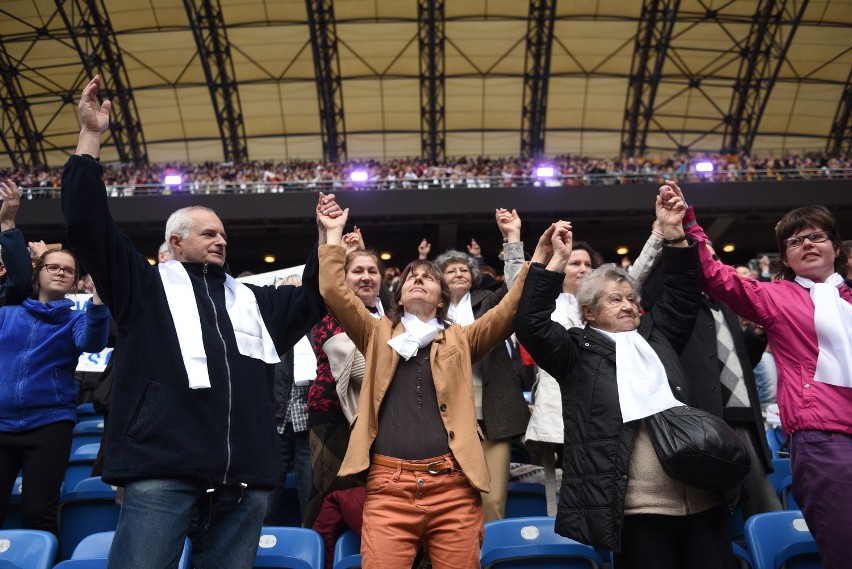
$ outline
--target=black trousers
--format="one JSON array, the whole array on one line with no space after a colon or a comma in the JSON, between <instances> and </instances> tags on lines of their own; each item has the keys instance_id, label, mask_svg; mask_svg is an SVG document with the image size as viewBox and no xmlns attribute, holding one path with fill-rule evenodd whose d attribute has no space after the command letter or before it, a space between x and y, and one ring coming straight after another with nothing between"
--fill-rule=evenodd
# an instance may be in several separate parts
<instances>
[{"instance_id":1,"label":"black trousers","mask_svg":"<svg viewBox=\"0 0 852 569\"><path fill-rule=\"evenodd\" d=\"M622 552L614 555L614 569L735 569L739 566L733 554L727 526L727 512L719 507L698 514L679 516L644 514L625 516L622 537Z\"/></svg>"},{"instance_id":2,"label":"black trousers","mask_svg":"<svg viewBox=\"0 0 852 569\"><path fill-rule=\"evenodd\" d=\"M4 524L14 482L20 470L22 470L23 488L21 499L21 515L23 528L48 531L58 535L58 509L61 486L69 460L74 422L63 421L46 425L32 430L18 433L0 432L0 525Z\"/></svg>"}]
</instances>

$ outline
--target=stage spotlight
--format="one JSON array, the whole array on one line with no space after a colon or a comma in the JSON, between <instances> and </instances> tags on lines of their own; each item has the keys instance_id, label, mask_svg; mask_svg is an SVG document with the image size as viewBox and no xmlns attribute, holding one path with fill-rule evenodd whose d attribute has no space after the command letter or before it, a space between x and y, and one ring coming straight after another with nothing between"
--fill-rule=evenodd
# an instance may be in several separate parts
<instances>
[{"instance_id":1,"label":"stage spotlight","mask_svg":"<svg viewBox=\"0 0 852 569\"><path fill-rule=\"evenodd\" d=\"M616 249L616 253L623 256L628 254L629 250L627 246L621 246Z\"/></svg>"},{"instance_id":2,"label":"stage spotlight","mask_svg":"<svg viewBox=\"0 0 852 569\"><path fill-rule=\"evenodd\" d=\"M714 169L713 163L708 161L703 161L695 164L695 171L702 173L712 173Z\"/></svg>"},{"instance_id":3,"label":"stage spotlight","mask_svg":"<svg viewBox=\"0 0 852 569\"><path fill-rule=\"evenodd\" d=\"M363 170L354 170L350 175L351 181L358 183L362 183L368 181L368 172Z\"/></svg>"},{"instance_id":4,"label":"stage spotlight","mask_svg":"<svg viewBox=\"0 0 852 569\"><path fill-rule=\"evenodd\" d=\"M389 261L392 257L391 253L389 252L382 252L379 256L381 260L385 261Z\"/></svg>"},{"instance_id":5,"label":"stage spotlight","mask_svg":"<svg viewBox=\"0 0 852 569\"><path fill-rule=\"evenodd\" d=\"M166 175L164 178L164 184L172 186L179 186L182 182L182 177L179 175Z\"/></svg>"},{"instance_id":6,"label":"stage spotlight","mask_svg":"<svg viewBox=\"0 0 852 569\"><path fill-rule=\"evenodd\" d=\"M555 174L554 168L551 166L541 166L536 168L536 176L542 179L553 178Z\"/></svg>"},{"instance_id":7,"label":"stage spotlight","mask_svg":"<svg viewBox=\"0 0 852 569\"><path fill-rule=\"evenodd\" d=\"M733 244L725 244L722 248L723 252L728 253L734 252L735 250L735 245Z\"/></svg>"},{"instance_id":8,"label":"stage spotlight","mask_svg":"<svg viewBox=\"0 0 852 569\"><path fill-rule=\"evenodd\" d=\"M275 263L276 259L277 258L273 255L266 255L263 257L263 261L268 264L270 264Z\"/></svg>"}]
</instances>

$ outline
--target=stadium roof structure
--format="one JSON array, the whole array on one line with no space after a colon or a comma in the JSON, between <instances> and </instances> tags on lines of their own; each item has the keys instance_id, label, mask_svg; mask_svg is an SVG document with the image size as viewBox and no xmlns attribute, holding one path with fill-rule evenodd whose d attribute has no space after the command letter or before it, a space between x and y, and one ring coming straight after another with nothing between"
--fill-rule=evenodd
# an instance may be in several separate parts
<instances>
[{"instance_id":1,"label":"stadium roof structure","mask_svg":"<svg viewBox=\"0 0 852 569\"><path fill-rule=\"evenodd\" d=\"M852 145L852 2L848 0L623 0L616 2L575 0L6 0L0 4L0 113L1 166L61 165L74 150L78 129L74 105L89 77L100 72L116 112L102 155L105 161L140 163L309 159L350 160L420 156L429 159L465 155L533 157L558 154L666 156L676 152L780 153L784 150L849 152Z\"/></svg>"}]
</instances>

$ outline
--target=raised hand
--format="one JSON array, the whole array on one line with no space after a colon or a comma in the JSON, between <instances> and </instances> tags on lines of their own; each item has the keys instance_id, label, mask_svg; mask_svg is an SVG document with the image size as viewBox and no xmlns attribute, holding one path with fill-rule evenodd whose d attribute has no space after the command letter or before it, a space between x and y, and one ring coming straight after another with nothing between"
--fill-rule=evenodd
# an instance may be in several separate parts
<instances>
[{"instance_id":1,"label":"raised hand","mask_svg":"<svg viewBox=\"0 0 852 569\"><path fill-rule=\"evenodd\" d=\"M682 196L678 196L668 185L660 186L659 194L656 199L655 211L657 220L663 233L667 238L671 238L669 234L671 230L678 230L680 235L683 235L682 222L687 208Z\"/></svg>"},{"instance_id":2,"label":"raised hand","mask_svg":"<svg viewBox=\"0 0 852 569\"><path fill-rule=\"evenodd\" d=\"M495 217L499 228L504 238L509 242L516 242L520 241L520 237L522 222L515 209L510 211L503 208L499 208L495 210Z\"/></svg>"},{"instance_id":3,"label":"raised hand","mask_svg":"<svg viewBox=\"0 0 852 569\"><path fill-rule=\"evenodd\" d=\"M467 246L467 250L469 254L473 257L481 257L481 248L480 246L473 237L470 242Z\"/></svg>"},{"instance_id":4,"label":"raised hand","mask_svg":"<svg viewBox=\"0 0 852 569\"><path fill-rule=\"evenodd\" d=\"M0 183L0 198L2 198L2 207L0 207L0 231L6 231L15 228L15 218L21 202L20 193L16 184L11 179L7 179L6 182Z\"/></svg>"},{"instance_id":5,"label":"raised hand","mask_svg":"<svg viewBox=\"0 0 852 569\"><path fill-rule=\"evenodd\" d=\"M319 244L341 244L344 227L348 218L349 209L342 210L336 202L334 194L325 194L320 191L316 211L316 217L319 235Z\"/></svg>"},{"instance_id":6,"label":"raised hand","mask_svg":"<svg viewBox=\"0 0 852 569\"><path fill-rule=\"evenodd\" d=\"M426 260L431 250L431 245L426 238L423 238L421 242L418 246L418 256L419 260Z\"/></svg>"},{"instance_id":7,"label":"raised hand","mask_svg":"<svg viewBox=\"0 0 852 569\"><path fill-rule=\"evenodd\" d=\"M547 265L553 255L553 248L550 240L557 225L552 223L541 235L538 240L536 248L530 261Z\"/></svg>"},{"instance_id":8,"label":"raised hand","mask_svg":"<svg viewBox=\"0 0 852 569\"><path fill-rule=\"evenodd\" d=\"M558 272L563 272L572 252L573 239L573 235L571 222L560 220L554 224L554 228L550 239L553 252L553 256L547 266L547 270L552 270Z\"/></svg>"},{"instance_id":9,"label":"raised hand","mask_svg":"<svg viewBox=\"0 0 852 569\"><path fill-rule=\"evenodd\" d=\"M99 135L105 132L109 126L109 117L111 109L111 102L107 99L101 104L98 103L97 95L102 81L100 76L96 75L83 90L78 106L78 113L81 125L81 135L87 132L93 134Z\"/></svg>"},{"instance_id":10,"label":"raised hand","mask_svg":"<svg viewBox=\"0 0 852 569\"><path fill-rule=\"evenodd\" d=\"M48 250L46 243L42 240L38 241L28 242L28 247L30 251L31 258L34 262L39 258Z\"/></svg>"},{"instance_id":11,"label":"raised hand","mask_svg":"<svg viewBox=\"0 0 852 569\"><path fill-rule=\"evenodd\" d=\"M342 237L343 244L346 248L347 255L354 250L362 250L366 248L360 229L356 225L352 232L347 233Z\"/></svg>"}]
</instances>

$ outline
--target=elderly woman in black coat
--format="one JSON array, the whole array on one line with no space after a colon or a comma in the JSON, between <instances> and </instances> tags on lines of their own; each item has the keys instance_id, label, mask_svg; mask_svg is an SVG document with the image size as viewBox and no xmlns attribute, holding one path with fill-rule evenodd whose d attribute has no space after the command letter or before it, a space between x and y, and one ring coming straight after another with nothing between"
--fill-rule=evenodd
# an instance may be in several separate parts
<instances>
[{"instance_id":1,"label":"elderly woman in black coat","mask_svg":"<svg viewBox=\"0 0 852 569\"><path fill-rule=\"evenodd\" d=\"M549 318L564 277L563 269L570 255L573 236L570 223L560 222L552 237L553 254L546 266L532 264L515 320L516 335L538 364L560 382L565 430L562 483L556 521L556 532L584 543L613 550L618 569L716 569L736 566L726 528L726 514L716 493L692 487L668 477L656 456L643 419L665 409L691 402L678 356L688 341L700 304L701 275L695 244L689 245L679 224L686 209L681 199L657 197L656 213L667 242L663 254L666 261L665 292L649 313L639 316L638 292L631 277L624 270L608 264L597 269L583 281L576 293L585 327L566 330Z\"/></svg>"}]
</instances>

